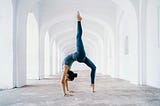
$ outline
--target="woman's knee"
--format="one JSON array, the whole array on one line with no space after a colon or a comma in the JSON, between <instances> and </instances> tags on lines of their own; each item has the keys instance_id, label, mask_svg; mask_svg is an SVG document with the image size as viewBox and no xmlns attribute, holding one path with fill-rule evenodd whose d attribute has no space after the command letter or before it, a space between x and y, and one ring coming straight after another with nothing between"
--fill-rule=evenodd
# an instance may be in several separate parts
<instances>
[{"instance_id":1,"label":"woman's knee","mask_svg":"<svg viewBox=\"0 0 160 106\"><path fill-rule=\"evenodd\" d=\"M92 70L96 71L96 66L94 65L92 65L91 69L92 67Z\"/></svg>"}]
</instances>

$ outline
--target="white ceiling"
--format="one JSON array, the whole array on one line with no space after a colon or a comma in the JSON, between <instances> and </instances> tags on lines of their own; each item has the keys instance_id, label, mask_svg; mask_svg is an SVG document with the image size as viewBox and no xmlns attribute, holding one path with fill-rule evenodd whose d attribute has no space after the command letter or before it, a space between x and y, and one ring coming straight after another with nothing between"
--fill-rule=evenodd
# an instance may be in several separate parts
<instances>
[{"instance_id":1,"label":"white ceiling","mask_svg":"<svg viewBox=\"0 0 160 106\"><path fill-rule=\"evenodd\" d=\"M60 43L59 47L64 49L63 52L67 52L63 54L65 54L69 52L73 52L75 48L75 38L74 40L76 33L76 14L77 10L79 10L83 18L82 23L84 35L85 46L89 48L95 49L93 45L87 40L85 39L92 39L94 43L98 44L103 38L105 30L107 34L108 33L105 27L109 27L111 28L109 29L115 30L116 23L116 19L117 11L120 8L111 0L42 0L37 3L39 3L39 7L40 15L39 13L40 19L41 31L48 31L51 39L51 41L57 40L56 41L59 45ZM105 24L109 26L106 26L102 25L101 23ZM68 48L67 50L64 48ZM97 21L101 21L101 22L100 24L100 22Z\"/></svg>"},{"instance_id":2,"label":"white ceiling","mask_svg":"<svg viewBox=\"0 0 160 106\"><path fill-rule=\"evenodd\" d=\"M84 18L86 14L90 16L94 17L101 20L105 20L111 27L114 27L115 26L116 14L118 6L111 0L41 0L39 3L40 19L41 25L45 25L51 22L55 19L59 17L63 17L65 20L65 18L69 18L74 21L75 19L76 11L79 10ZM70 17L65 17L65 16L69 16Z\"/></svg>"},{"instance_id":3,"label":"white ceiling","mask_svg":"<svg viewBox=\"0 0 160 106\"><path fill-rule=\"evenodd\" d=\"M35 2L39 12L39 17L40 33L41 33L43 37L47 31L49 32L50 40L51 41L57 40L56 41L57 44L61 44L59 46L60 49L68 47L68 51L65 52L69 53L67 52L72 52L75 47L75 40L74 38L76 34L76 14L77 10L79 10L83 18L82 23L84 35L85 35L83 39L85 40L88 39L92 39L95 44L100 45L99 42L104 40L105 36L109 36L107 35L111 32L115 33L116 29L117 18L117 14L119 14L125 6L129 6L131 7L129 4L129 0L26 0L28 1L22 1L25 2L23 4L31 5L35 4L32 2ZM93 45L87 41L86 46L90 48L92 48ZM64 42L72 42L70 43L66 43L69 45L65 45L65 43L60 43L63 41ZM22 2L21 0L18 2ZM62 50L63 52L66 50Z\"/></svg>"}]
</instances>

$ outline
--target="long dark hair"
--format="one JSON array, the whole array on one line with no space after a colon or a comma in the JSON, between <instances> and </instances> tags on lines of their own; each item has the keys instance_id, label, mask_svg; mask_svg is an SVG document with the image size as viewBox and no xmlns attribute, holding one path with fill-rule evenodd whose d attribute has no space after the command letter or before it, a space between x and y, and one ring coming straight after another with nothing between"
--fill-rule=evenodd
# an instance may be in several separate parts
<instances>
[{"instance_id":1,"label":"long dark hair","mask_svg":"<svg viewBox=\"0 0 160 106\"><path fill-rule=\"evenodd\" d=\"M75 80L73 79L77 77L77 73L72 72L74 71L69 70L68 73L68 77L71 81Z\"/></svg>"}]
</instances>

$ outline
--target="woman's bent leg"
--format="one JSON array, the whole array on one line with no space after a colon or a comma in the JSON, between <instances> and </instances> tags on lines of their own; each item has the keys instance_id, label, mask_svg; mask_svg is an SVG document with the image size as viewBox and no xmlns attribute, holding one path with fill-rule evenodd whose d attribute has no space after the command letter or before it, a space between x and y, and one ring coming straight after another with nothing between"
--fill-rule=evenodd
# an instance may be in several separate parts
<instances>
[{"instance_id":1,"label":"woman's bent leg","mask_svg":"<svg viewBox=\"0 0 160 106\"><path fill-rule=\"evenodd\" d=\"M91 79L91 84L94 84L95 80L96 68L96 67L92 61L88 58L86 56L84 63L91 68L91 75L90 73Z\"/></svg>"}]
</instances>

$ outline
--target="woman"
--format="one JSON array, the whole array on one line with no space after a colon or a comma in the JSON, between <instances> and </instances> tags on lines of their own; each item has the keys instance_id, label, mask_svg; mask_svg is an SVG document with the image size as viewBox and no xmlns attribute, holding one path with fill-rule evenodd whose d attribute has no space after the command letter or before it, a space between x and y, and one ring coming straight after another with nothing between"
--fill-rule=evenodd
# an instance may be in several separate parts
<instances>
[{"instance_id":1,"label":"woman","mask_svg":"<svg viewBox=\"0 0 160 106\"><path fill-rule=\"evenodd\" d=\"M92 91L95 92L94 89L94 85L95 87L94 83L95 77L96 67L92 61L87 57L86 56L86 55L83 44L82 40L81 36L82 38L82 28L81 23L82 17L81 17L79 12L77 12L77 29L76 44L76 49L77 49L75 53L68 55L64 60L63 66L64 70L64 73L63 73L61 81L64 94L64 96L69 96L68 83L68 81L73 81L75 77L76 79L77 75L77 74L71 71L70 70L71 66L74 61L78 61L79 62L84 63L91 68L91 75L90 73L91 79L91 83Z\"/></svg>"}]
</instances>

